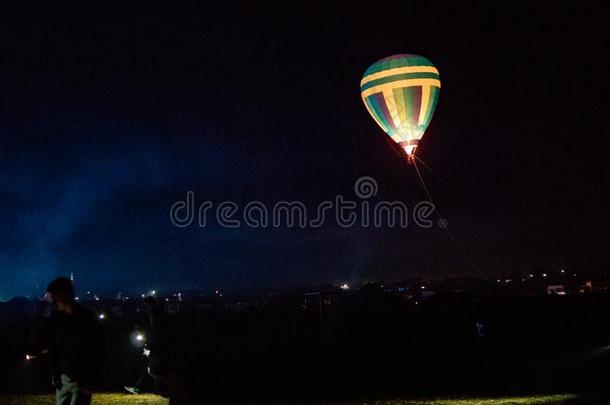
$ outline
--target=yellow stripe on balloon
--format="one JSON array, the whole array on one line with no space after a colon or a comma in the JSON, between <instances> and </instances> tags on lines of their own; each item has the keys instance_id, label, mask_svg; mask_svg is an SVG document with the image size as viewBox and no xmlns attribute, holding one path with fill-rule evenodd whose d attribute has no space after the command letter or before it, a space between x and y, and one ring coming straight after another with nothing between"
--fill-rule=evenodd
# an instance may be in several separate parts
<instances>
[{"instance_id":1,"label":"yellow stripe on balloon","mask_svg":"<svg viewBox=\"0 0 610 405\"><path fill-rule=\"evenodd\" d=\"M390 69L368 75L361 80L361 86L370 81L394 75L408 73L434 73L439 74L438 70L433 66L406 66L402 67Z\"/></svg>"},{"instance_id":2,"label":"yellow stripe on balloon","mask_svg":"<svg viewBox=\"0 0 610 405\"><path fill-rule=\"evenodd\" d=\"M424 85L423 87L422 85L421 101L419 114L418 123L420 125L424 124L428 109L429 108L430 96L431 89L429 85Z\"/></svg>"},{"instance_id":3,"label":"yellow stripe on balloon","mask_svg":"<svg viewBox=\"0 0 610 405\"><path fill-rule=\"evenodd\" d=\"M436 79L431 79L410 79L400 80L388 83L381 84L364 90L361 94L363 98L365 98L373 94L386 91L387 90L392 90L396 88L401 88L417 86L432 86L440 88L441 87L440 80Z\"/></svg>"},{"instance_id":4,"label":"yellow stripe on balloon","mask_svg":"<svg viewBox=\"0 0 610 405\"><path fill-rule=\"evenodd\" d=\"M404 93L402 89L393 89L394 98L396 102L397 110L398 108L398 113L401 123L408 121L407 110L406 112L405 104L405 100Z\"/></svg>"}]
</instances>

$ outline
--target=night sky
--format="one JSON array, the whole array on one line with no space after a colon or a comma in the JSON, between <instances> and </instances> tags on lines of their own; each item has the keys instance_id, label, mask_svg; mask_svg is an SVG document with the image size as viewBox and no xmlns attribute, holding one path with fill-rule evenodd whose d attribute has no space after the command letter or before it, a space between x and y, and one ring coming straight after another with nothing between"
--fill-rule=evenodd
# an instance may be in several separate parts
<instances>
[{"instance_id":1,"label":"night sky","mask_svg":"<svg viewBox=\"0 0 610 405\"><path fill-rule=\"evenodd\" d=\"M366 111L358 93L361 75L372 62L398 52L424 55L438 67L443 85L438 108L417 154L431 168L422 172L449 227L477 266L490 277L509 272L543 269L599 267L610 263L608 139L608 34L601 10L574 1L572 5L486 2L484 6L463 2L447 8L435 2L401 2L400 6L368 1L366 5L296 5L286 2L267 7L254 2L218 2L195 9L172 8L166 1L121 8L60 8L57 4L31 5L20 13L3 13L0 34L0 301L18 295L40 295L51 278L75 273L77 288L101 291L194 288L284 287L293 285L478 275L441 229L341 228L331 220L319 229L224 229L218 226L175 228L169 220L169 207L193 189L197 202L299 200L312 207L339 194L353 199L353 183L360 176L373 176L380 186L376 200L402 200L409 206L426 198L413 169L398 155Z\"/></svg>"}]
</instances>

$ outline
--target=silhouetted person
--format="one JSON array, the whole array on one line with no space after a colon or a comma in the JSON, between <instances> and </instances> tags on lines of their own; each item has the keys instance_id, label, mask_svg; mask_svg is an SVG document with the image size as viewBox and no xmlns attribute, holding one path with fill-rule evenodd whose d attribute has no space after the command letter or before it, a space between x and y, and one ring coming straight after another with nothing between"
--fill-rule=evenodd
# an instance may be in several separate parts
<instances>
[{"instance_id":1,"label":"silhouetted person","mask_svg":"<svg viewBox=\"0 0 610 405\"><path fill-rule=\"evenodd\" d=\"M144 355L148 357L148 363L146 369L141 373L134 387L123 387L130 393L137 394L143 391L146 379L149 376L154 380L154 392L165 396L167 393L170 373L169 364L169 332L166 318L163 313L157 302L154 298L149 296L144 300L143 311L147 318L148 324L146 329L146 343L144 351Z\"/></svg>"},{"instance_id":2,"label":"silhouetted person","mask_svg":"<svg viewBox=\"0 0 610 405\"><path fill-rule=\"evenodd\" d=\"M104 342L99 322L92 311L78 304L74 299L74 292L72 282L67 278L62 277L54 280L48 285L47 290L53 303L55 310L50 316L47 343L53 371L53 380L56 391L56 405L78 405L91 403L92 390L99 377L104 357Z\"/></svg>"}]
</instances>

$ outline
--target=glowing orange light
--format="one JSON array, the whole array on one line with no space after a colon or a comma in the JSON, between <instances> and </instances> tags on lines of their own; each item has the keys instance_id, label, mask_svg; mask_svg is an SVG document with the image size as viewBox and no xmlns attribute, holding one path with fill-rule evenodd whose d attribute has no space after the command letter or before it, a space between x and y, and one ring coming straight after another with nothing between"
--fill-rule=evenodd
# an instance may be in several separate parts
<instances>
[{"instance_id":1,"label":"glowing orange light","mask_svg":"<svg viewBox=\"0 0 610 405\"><path fill-rule=\"evenodd\" d=\"M407 156L410 161L414 159L414 154L417 147L417 145L405 145L404 144L403 149L407 155Z\"/></svg>"}]
</instances>

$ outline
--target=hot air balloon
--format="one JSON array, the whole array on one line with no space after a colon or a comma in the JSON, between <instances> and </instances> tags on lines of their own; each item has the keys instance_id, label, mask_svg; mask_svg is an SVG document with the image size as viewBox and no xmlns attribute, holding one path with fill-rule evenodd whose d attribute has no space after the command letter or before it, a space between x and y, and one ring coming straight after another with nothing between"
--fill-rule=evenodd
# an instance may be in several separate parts
<instances>
[{"instance_id":1,"label":"hot air balloon","mask_svg":"<svg viewBox=\"0 0 610 405\"><path fill-rule=\"evenodd\" d=\"M417 146L431 120L437 104L441 87L439 73L435 66L427 59L421 56L410 54L398 54L381 59L370 66L365 72L361 81L361 96L368 111L377 123L406 153L409 161L412 161Z\"/></svg>"}]
</instances>

